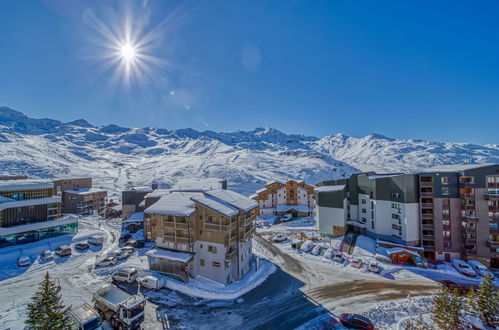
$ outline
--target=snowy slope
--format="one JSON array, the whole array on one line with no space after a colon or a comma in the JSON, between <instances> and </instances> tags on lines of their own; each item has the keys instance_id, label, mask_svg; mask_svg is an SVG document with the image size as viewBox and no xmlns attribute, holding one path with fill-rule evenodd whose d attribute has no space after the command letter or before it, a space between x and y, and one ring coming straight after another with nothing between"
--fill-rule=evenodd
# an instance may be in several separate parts
<instances>
[{"instance_id":1,"label":"snowy slope","mask_svg":"<svg viewBox=\"0 0 499 330\"><path fill-rule=\"evenodd\" d=\"M19 112L5 107L0 108L0 174L26 174L31 177L48 178L87 175L95 178L95 186L119 191L129 183L147 186L154 180L167 185L174 185L181 179L187 177L218 177L227 179L232 189L249 195L270 180L302 179L313 184L322 180L347 176L360 170L393 171L412 171L435 164L459 163L471 157L477 162L499 162L499 145L482 146L454 143L439 143L416 140L397 140L374 134L361 138L356 138L338 134L320 138L284 133L272 128L258 128L252 131L239 131L231 133L201 132L191 129L170 130L159 128L128 128L111 125L96 127L82 119L67 123L55 120L30 118Z\"/></svg>"}]
</instances>

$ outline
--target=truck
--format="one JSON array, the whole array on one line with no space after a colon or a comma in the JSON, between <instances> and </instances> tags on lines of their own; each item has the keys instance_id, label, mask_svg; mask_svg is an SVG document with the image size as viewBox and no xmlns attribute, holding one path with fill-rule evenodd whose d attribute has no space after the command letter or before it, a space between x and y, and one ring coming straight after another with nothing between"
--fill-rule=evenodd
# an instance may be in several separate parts
<instances>
[{"instance_id":1,"label":"truck","mask_svg":"<svg viewBox=\"0 0 499 330\"><path fill-rule=\"evenodd\" d=\"M135 329L140 327L140 325L144 320L144 314L145 302L144 298L137 295L130 294L114 285L110 285L105 287L104 287L93 294L94 307L98 312L101 318L109 321L111 325L114 329Z\"/></svg>"},{"instance_id":2,"label":"truck","mask_svg":"<svg viewBox=\"0 0 499 330\"><path fill-rule=\"evenodd\" d=\"M98 313L88 304L84 303L84 304L75 308L71 307L68 314L71 322L71 330L102 330L102 320Z\"/></svg>"}]
</instances>

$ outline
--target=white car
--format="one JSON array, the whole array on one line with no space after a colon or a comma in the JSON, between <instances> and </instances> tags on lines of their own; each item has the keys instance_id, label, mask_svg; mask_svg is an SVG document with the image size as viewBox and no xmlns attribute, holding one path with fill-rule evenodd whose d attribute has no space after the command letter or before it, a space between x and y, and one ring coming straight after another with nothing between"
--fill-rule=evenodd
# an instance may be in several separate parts
<instances>
[{"instance_id":1,"label":"white car","mask_svg":"<svg viewBox=\"0 0 499 330\"><path fill-rule=\"evenodd\" d=\"M314 255L319 255L321 251L321 247L319 245L315 245L313 248L311 253Z\"/></svg>"},{"instance_id":2,"label":"white car","mask_svg":"<svg viewBox=\"0 0 499 330\"><path fill-rule=\"evenodd\" d=\"M122 250L114 250L116 251L112 251L107 254L108 257L113 257L119 260L128 258L131 255L127 252Z\"/></svg>"},{"instance_id":3,"label":"white car","mask_svg":"<svg viewBox=\"0 0 499 330\"><path fill-rule=\"evenodd\" d=\"M334 252L333 253L333 249L329 248L325 251L324 256L326 258L331 259Z\"/></svg>"},{"instance_id":4,"label":"white car","mask_svg":"<svg viewBox=\"0 0 499 330\"><path fill-rule=\"evenodd\" d=\"M376 262L370 262L368 266L368 270L371 272L376 273L380 273L381 269L378 263Z\"/></svg>"},{"instance_id":5,"label":"white car","mask_svg":"<svg viewBox=\"0 0 499 330\"><path fill-rule=\"evenodd\" d=\"M96 245L103 245L104 241L104 237L100 236L90 236L87 241L89 244Z\"/></svg>"},{"instance_id":6,"label":"white car","mask_svg":"<svg viewBox=\"0 0 499 330\"><path fill-rule=\"evenodd\" d=\"M136 269L131 267L126 267L128 268L123 268L116 271L112 274L112 277L113 281L121 282L132 283L136 281L138 277L138 273Z\"/></svg>"},{"instance_id":7,"label":"white car","mask_svg":"<svg viewBox=\"0 0 499 330\"><path fill-rule=\"evenodd\" d=\"M467 262L473 269L473 270L481 276L493 276L492 272L485 266L478 261L474 260L470 260Z\"/></svg>"},{"instance_id":8,"label":"white car","mask_svg":"<svg viewBox=\"0 0 499 330\"><path fill-rule=\"evenodd\" d=\"M287 236L283 234L277 234L277 235L273 237L273 241L276 242L282 242L286 240L287 240Z\"/></svg>"},{"instance_id":9,"label":"white car","mask_svg":"<svg viewBox=\"0 0 499 330\"><path fill-rule=\"evenodd\" d=\"M17 261L17 263L19 267L23 267L31 265L31 261L29 256L20 256Z\"/></svg>"},{"instance_id":10,"label":"white car","mask_svg":"<svg viewBox=\"0 0 499 330\"><path fill-rule=\"evenodd\" d=\"M461 273L467 276L475 277L476 276L476 272L474 271L472 267L462 260L458 259L454 259L452 262L454 268L455 268Z\"/></svg>"},{"instance_id":11,"label":"white car","mask_svg":"<svg viewBox=\"0 0 499 330\"><path fill-rule=\"evenodd\" d=\"M105 257L105 258L100 260L95 263L96 266L106 266L113 265L117 263L117 259L113 257Z\"/></svg>"},{"instance_id":12,"label":"white car","mask_svg":"<svg viewBox=\"0 0 499 330\"><path fill-rule=\"evenodd\" d=\"M307 252L311 250L312 249L314 245L312 241L310 240L308 240L304 242L303 243L300 248L303 252Z\"/></svg>"},{"instance_id":13,"label":"white car","mask_svg":"<svg viewBox=\"0 0 499 330\"><path fill-rule=\"evenodd\" d=\"M142 278L138 278L138 283L139 281L140 285L152 290L158 290L164 287L165 281L164 283L164 279L155 277L153 276L146 276Z\"/></svg>"}]
</instances>

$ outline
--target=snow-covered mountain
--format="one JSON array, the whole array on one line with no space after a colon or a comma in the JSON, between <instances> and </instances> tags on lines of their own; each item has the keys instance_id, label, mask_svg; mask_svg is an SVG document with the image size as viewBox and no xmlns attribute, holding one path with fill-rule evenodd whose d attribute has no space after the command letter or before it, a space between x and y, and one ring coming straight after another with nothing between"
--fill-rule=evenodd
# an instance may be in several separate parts
<instances>
[{"instance_id":1,"label":"snow-covered mountain","mask_svg":"<svg viewBox=\"0 0 499 330\"><path fill-rule=\"evenodd\" d=\"M154 180L174 186L181 178L200 177L218 177L228 179L230 187L248 195L263 186L265 181L271 180L302 179L312 183L327 179L344 177L360 170L393 171L411 171L437 164L457 163L472 159L477 162L499 162L499 145L482 146L458 143L440 143L415 140L397 140L374 134L361 138L356 138L338 134L321 138L283 133L273 128L257 128L252 131L239 131L231 133L201 132L191 129L170 130L159 128L128 128L112 125L97 127L82 119L66 123L50 119L34 119L12 109L0 106L0 173L11 174L26 174L31 177L48 178L87 175L96 178L96 186L104 187L117 192L129 184L148 185Z\"/></svg>"}]
</instances>

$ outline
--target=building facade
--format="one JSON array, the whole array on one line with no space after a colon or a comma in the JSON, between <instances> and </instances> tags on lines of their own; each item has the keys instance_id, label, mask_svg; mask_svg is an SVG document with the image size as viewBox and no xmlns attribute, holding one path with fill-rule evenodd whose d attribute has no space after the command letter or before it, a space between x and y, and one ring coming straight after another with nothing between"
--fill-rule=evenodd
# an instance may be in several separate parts
<instances>
[{"instance_id":1,"label":"building facade","mask_svg":"<svg viewBox=\"0 0 499 330\"><path fill-rule=\"evenodd\" d=\"M143 187L134 188L122 191L122 214L123 218L128 218L137 212L144 212L144 204L141 205L145 198L149 193L153 192L153 188Z\"/></svg>"},{"instance_id":2,"label":"building facade","mask_svg":"<svg viewBox=\"0 0 499 330\"><path fill-rule=\"evenodd\" d=\"M292 214L293 217L303 217L312 216L314 212L315 206L314 187L307 184L303 181L288 180L286 183L275 181L266 184L265 188L258 190L255 194L249 197L255 200L258 204L257 214L261 216L272 215L276 215L281 216L288 213Z\"/></svg>"},{"instance_id":3,"label":"building facade","mask_svg":"<svg viewBox=\"0 0 499 330\"><path fill-rule=\"evenodd\" d=\"M78 231L77 230L77 219L61 219L61 198L57 196L53 196L53 183L19 179L14 181L0 181L0 247L4 247L9 246L32 242L45 238Z\"/></svg>"},{"instance_id":4,"label":"building facade","mask_svg":"<svg viewBox=\"0 0 499 330\"><path fill-rule=\"evenodd\" d=\"M421 235L426 258L437 261L449 261L455 258L462 258L468 260L474 259L494 268L499 268L499 164L476 165L472 164L464 164L433 167L420 173L420 201Z\"/></svg>"},{"instance_id":5,"label":"building facade","mask_svg":"<svg viewBox=\"0 0 499 330\"><path fill-rule=\"evenodd\" d=\"M105 208L107 200L107 191L102 189L92 188L92 178L68 178L66 179L60 179L53 181L53 188L56 195L62 197L62 209L64 213L82 214L83 215L92 214L95 212L100 212Z\"/></svg>"},{"instance_id":6,"label":"building facade","mask_svg":"<svg viewBox=\"0 0 499 330\"><path fill-rule=\"evenodd\" d=\"M240 279L251 270L253 257L251 239L255 229L255 219L254 210L257 206L256 202L249 198L229 190L221 189L216 189L205 191L175 191L165 194L145 210L144 219L144 225L146 238L156 243L156 248L147 253L150 268L173 276L182 280L186 281L199 275L225 285Z\"/></svg>"},{"instance_id":7,"label":"building facade","mask_svg":"<svg viewBox=\"0 0 499 330\"><path fill-rule=\"evenodd\" d=\"M375 238L401 244L413 246L420 244L420 233L418 187L418 176L414 174L377 174L373 172L352 175L349 179L326 182L315 189L315 197L317 201L316 216L319 232L324 235L340 236L351 230Z\"/></svg>"}]
</instances>

